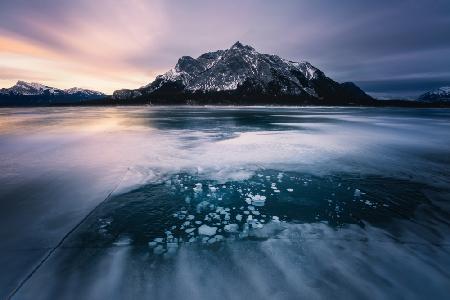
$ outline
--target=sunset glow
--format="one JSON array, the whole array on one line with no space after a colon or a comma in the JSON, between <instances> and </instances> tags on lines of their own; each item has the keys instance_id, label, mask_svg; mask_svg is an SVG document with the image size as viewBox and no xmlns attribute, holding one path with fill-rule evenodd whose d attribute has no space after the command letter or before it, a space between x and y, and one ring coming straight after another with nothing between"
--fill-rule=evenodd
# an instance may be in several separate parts
<instances>
[{"instance_id":1,"label":"sunset glow","mask_svg":"<svg viewBox=\"0 0 450 300\"><path fill-rule=\"evenodd\" d=\"M35 1L0 1L0 87L9 87L19 80L34 81L60 88L76 86L98 90L108 93L121 88L137 88L146 84L175 65L178 58L184 55L197 56L208 51L229 48L237 39L265 53L274 53L292 60L307 60L339 81L354 81L372 95L416 95L423 91L441 86L449 80L448 63L441 58L450 56L450 47L443 37L449 34L450 22L448 1L434 1L432 5L406 0L396 2L384 1L365 3L354 1L345 5L331 1L285 1L284 6L268 1L231 1L216 3L200 0L185 2L176 1L144 0L55 1L51 0Z\"/></svg>"}]
</instances>

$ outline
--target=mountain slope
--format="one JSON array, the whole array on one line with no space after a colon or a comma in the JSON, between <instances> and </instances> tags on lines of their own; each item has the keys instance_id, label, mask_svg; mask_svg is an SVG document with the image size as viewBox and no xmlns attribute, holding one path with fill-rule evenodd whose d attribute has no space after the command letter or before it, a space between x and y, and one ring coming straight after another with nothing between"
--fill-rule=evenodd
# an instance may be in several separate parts
<instances>
[{"instance_id":1,"label":"mountain slope","mask_svg":"<svg viewBox=\"0 0 450 300\"><path fill-rule=\"evenodd\" d=\"M448 87L442 87L425 93L420 96L419 95L418 101L427 102L450 102L450 86L446 86Z\"/></svg>"},{"instance_id":2,"label":"mountain slope","mask_svg":"<svg viewBox=\"0 0 450 300\"><path fill-rule=\"evenodd\" d=\"M184 56L179 59L175 67L164 74L159 76L150 84L135 90L120 90L114 92L113 98L117 100L140 100L160 104L181 104L185 103L214 104L294 104L313 103L320 104L357 103L370 103L373 99L352 83L340 84L327 77L322 71L307 62L295 62L283 59L276 55L262 54L258 52L252 47L236 42L231 48L203 54L196 59L189 56Z\"/></svg>"},{"instance_id":3,"label":"mountain slope","mask_svg":"<svg viewBox=\"0 0 450 300\"><path fill-rule=\"evenodd\" d=\"M23 81L18 81L15 85L9 88L4 88L0 89L0 105L41 105L56 104L79 103L88 100L97 99L105 97L103 93L96 91L78 88L72 88L64 90L51 87L36 83L30 83Z\"/></svg>"}]
</instances>

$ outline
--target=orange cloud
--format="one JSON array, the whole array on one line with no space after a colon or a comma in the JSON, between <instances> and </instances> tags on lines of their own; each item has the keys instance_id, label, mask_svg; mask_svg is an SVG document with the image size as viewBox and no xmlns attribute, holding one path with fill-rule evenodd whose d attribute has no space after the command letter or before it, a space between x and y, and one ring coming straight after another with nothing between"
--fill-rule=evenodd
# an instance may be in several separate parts
<instances>
[{"instance_id":1,"label":"orange cloud","mask_svg":"<svg viewBox=\"0 0 450 300\"><path fill-rule=\"evenodd\" d=\"M157 38L163 32L164 24L164 15L155 2L150 4L143 0L121 1L100 0L102 9L98 10L99 1L82 3L77 11L68 12L64 17L64 24L55 24L51 22L44 16L37 16L22 20L28 27L34 28L43 39L29 39L12 32L0 32L0 86L4 87L9 86L19 79L38 81L48 85L64 88L75 86L100 90L109 93L120 88L135 88L148 83L155 74L164 70L147 70L130 62L133 58L146 52L150 53L155 50ZM44 41L57 41L54 43ZM86 12L80 15L80 11Z\"/></svg>"}]
</instances>

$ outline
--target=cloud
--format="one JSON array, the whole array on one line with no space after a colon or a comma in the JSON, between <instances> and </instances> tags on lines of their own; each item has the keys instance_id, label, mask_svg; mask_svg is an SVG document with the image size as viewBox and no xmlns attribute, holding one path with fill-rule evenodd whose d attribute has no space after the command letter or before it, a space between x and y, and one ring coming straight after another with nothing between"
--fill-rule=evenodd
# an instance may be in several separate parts
<instances>
[{"instance_id":1,"label":"cloud","mask_svg":"<svg viewBox=\"0 0 450 300\"><path fill-rule=\"evenodd\" d=\"M140 86L149 82L157 75L172 67L181 55L197 56L206 51L227 48L236 40L253 45L262 52L275 53L292 60L309 60L338 81L378 82L390 78L399 78L413 74L428 74L427 81L436 73L436 85L450 79L444 72L450 69L450 38L450 2L446 0L423 1L401 0L359 1L355 0L289 1L277 2L266 0L227 1L123 0L74 1L62 0L28 1L24 0L8 1L0 0L0 84L6 84L22 78L8 78L9 75L23 76L28 67L29 76L50 83L60 86L85 85L108 92L118 88ZM405 85L405 93L411 86ZM379 88L388 86L381 83ZM369 86L375 88L375 82Z\"/></svg>"}]
</instances>

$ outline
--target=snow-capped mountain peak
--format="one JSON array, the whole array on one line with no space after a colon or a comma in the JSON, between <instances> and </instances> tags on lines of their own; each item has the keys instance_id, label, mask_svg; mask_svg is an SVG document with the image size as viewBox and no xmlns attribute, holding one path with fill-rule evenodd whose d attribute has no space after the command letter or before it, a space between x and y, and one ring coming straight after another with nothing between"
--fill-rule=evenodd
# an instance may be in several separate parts
<instances>
[{"instance_id":1,"label":"snow-capped mountain peak","mask_svg":"<svg viewBox=\"0 0 450 300\"><path fill-rule=\"evenodd\" d=\"M148 88L150 92L158 90L162 84L168 81L173 82L180 82L186 91L224 91L235 90L246 82L252 81L261 86L265 86L276 79L274 78L281 76L288 81L281 92L287 94L299 95L305 93L317 98L317 94L312 87L307 85L305 81L311 80L315 78L319 75L319 70L307 62L294 62L283 59L275 55L262 54L257 52L252 46L245 45L238 41L226 50L220 50L203 54L196 59L189 56L184 56L179 59L175 67L164 74L157 77L156 83L151 83L143 88Z\"/></svg>"},{"instance_id":2,"label":"snow-capped mountain peak","mask_svg":"<svg viewBox=\"0 0 450 300\"><path fill-rule=\"evenodd\" d=\"M32 82L31 83L19 80L14 86L8 89L10 94L19 95L26 95L30 96L37 95L42 95L46 93L53 94L62 94L63 92L62 90L43 85L38 83Z\"/></svg>"},{"instance_id":3,"label":"snow-capped mountain peak","mask_svg":"<svg viewBox=\"0 0 450 300\"><path fill-rule=\"evenodd\" d=\"M38 83L19 80L15 85L9 88L1 89L2 94L32 96L48 94L49 95L71 95L76 94L90 96L101 96L106 94L96 91L75 87L64 90L48 86Z\"/></svg>"},{"instance_id":4,"label":"snow-capped mountain peak","mask_svg":"<svg viewBox=\"0 0 450 300\"><path fill-rule=\"evenodd\" d=\"M450 102L450 86L444 86L431 91L425 93L420 96L419 96L418 100L420 101L427 102Z\"/></svg>"},{"instance_id":5,"label":"snow-capped mountain peak","mask_svg":"<svg viewBox=\"0 0 450 300\"><path fill-rule=\"evenodd\" d=\"M186 95L214 93L248 94L261 95L265 97L296 97L300 99L320 99L340 97L343 92L356 91L348 86L341 88L340 84L325 76L323 72L306 61L296 62L284 59L274 55L260 53L253 48L238 41L228 49L205 53L195 58L188 56L184 56L179 59L174 67L164 74L157 76L155 80L142 88L135 90L124 90L116 91L113 96L117 99L126 99L130 97L145 97L158 94L171 95ZM365 101L371 101L371 97L363 93L357 93L358 97L363 96Z\"/></svg>"},{"instance_id":6,"label":"snow-capped mountain peak","mask_svg":"<svg viewBox=\"0 0 450 300\"><path fill-rule=\"evenodd\" d=\"M253 51L256 50L252 47L248 45L244 45L240 42L238 41L234 43L230 48L230 50L242 50Z\"/></svg>"},{"instance_id":7,"label":"snow-capped mountain peak","mask_svg":"<svg viewBox=\"0 0 450 300\"><path fill-rule=\"evenodd\" d=\"M38 83L19 80L15 85L9 88L4 88L0 89L0 104L9 103L20 105L24 104L26 105L34 103L42 104L47 103L70 103L90 99L100 98L106 95L103 93L91 90L76 88L76 87L64 90L48 86Z\"/></svg>"},{"instance_id":8,"label":"snow-capped mountain peak","mask_svg":"<svg viewBox=\"0 0 450 300\"><path fill-rule=\"evenodd\" d=\"M87 96L101 96L105 95L104 93L92 90L75 87L67 89L65 89L64 92L70 95L79 94L83 94Z\"/></svg>"}]
</instances>

